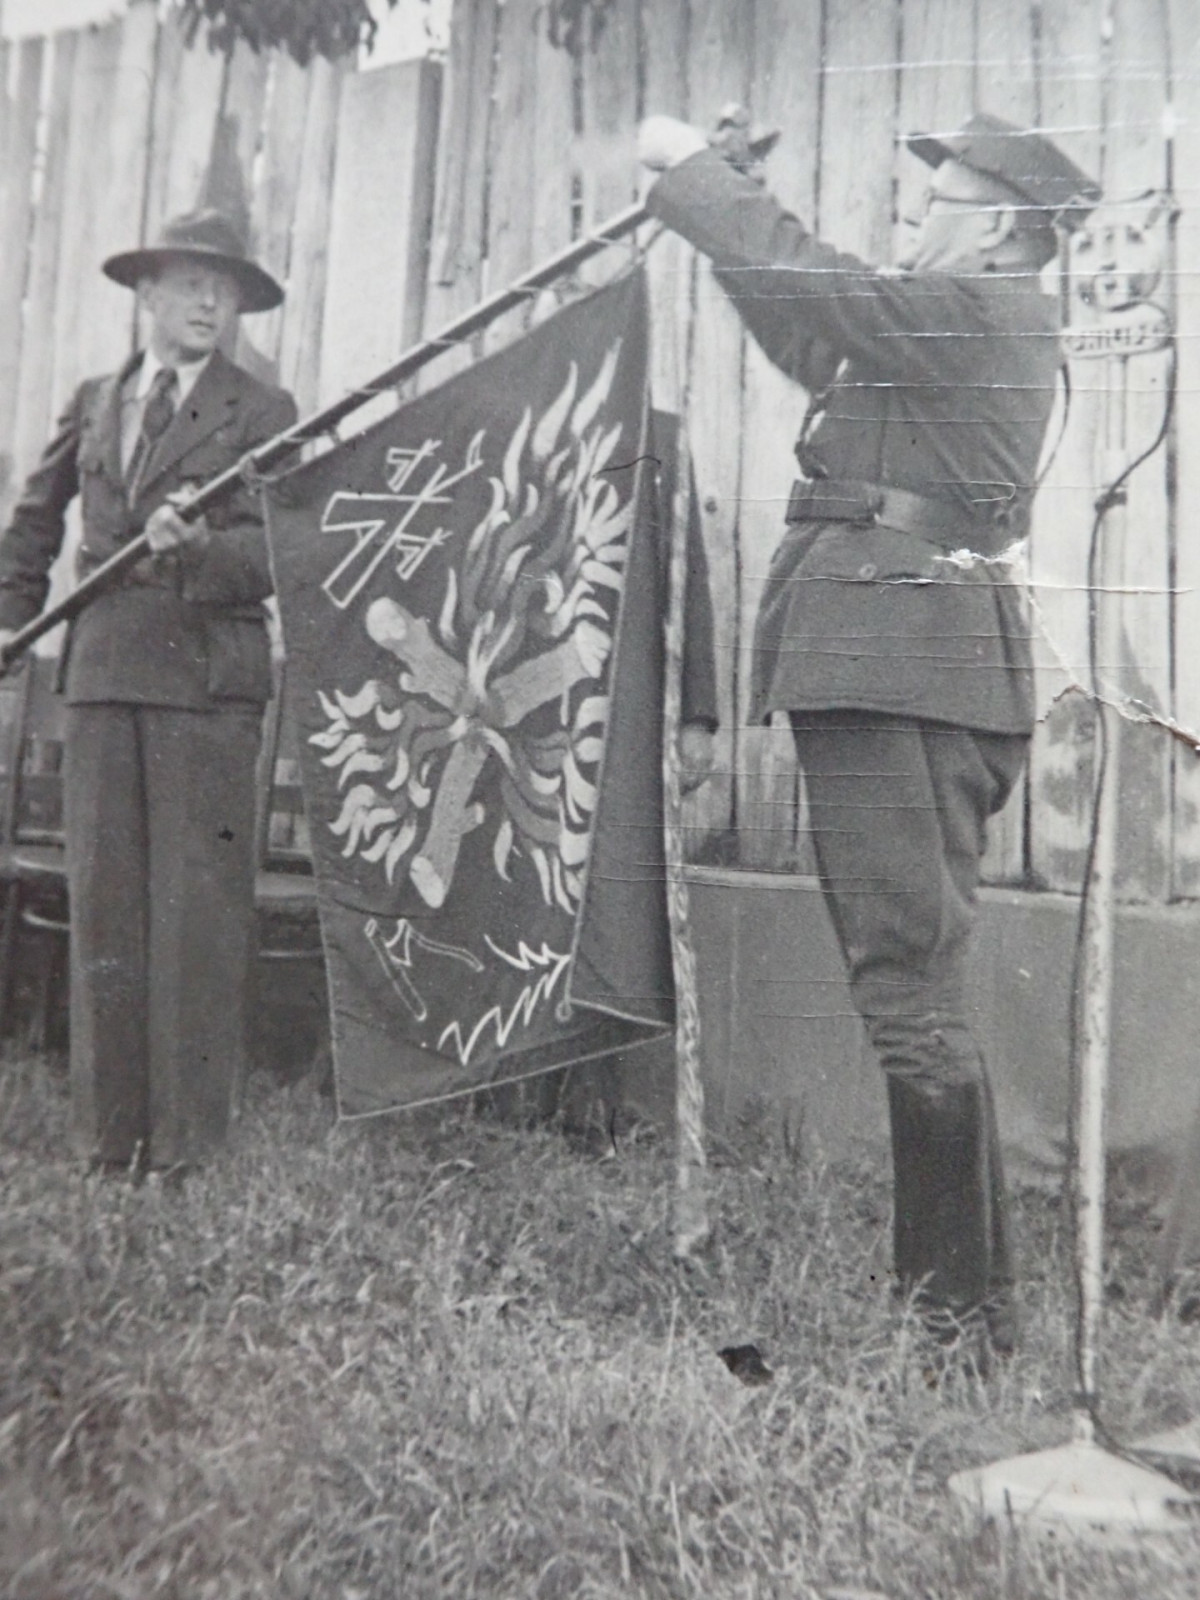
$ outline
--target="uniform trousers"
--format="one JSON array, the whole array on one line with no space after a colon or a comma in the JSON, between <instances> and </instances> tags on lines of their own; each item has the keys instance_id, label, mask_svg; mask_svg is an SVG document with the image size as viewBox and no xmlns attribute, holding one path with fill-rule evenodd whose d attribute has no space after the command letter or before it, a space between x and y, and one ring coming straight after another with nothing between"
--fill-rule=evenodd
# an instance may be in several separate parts
<instances>
[{"instance_id":1,"label":"uniform trousers","mask_svg":"<svg viewBox=\"0 0 1200 1600\"><path fill-rule=\"evenodd\" d=\"M1013 1280L1006 1198L992 1098L984 1061L966 1015L965 968L988 818L1002 807L1019 777L1029 744L1026 738L862 711L790 713L800 766L804 772L814 848L824 896L847 967L852 996L888 1081L895 1188L895 1265L901 1287L957 1314L1001 1297Z\"/></svg>"},{"instance_id":2,"label":"uniform trousers","mask_svg":"<svg viewBox=\"0 0 1200 1600\"><path fill-rule=\"evenodd\" d=\"M261 736L261 710L249 704L211 713L135 704L76 704L68 707L64 761L64 793L70 902L70 1069L73 1133L81 1153L104 1162L142 1160L154 1168L196 1163L222 1143L245 1058L249 983L255 948L255 771Z\"/></svg>"}]
</instances>

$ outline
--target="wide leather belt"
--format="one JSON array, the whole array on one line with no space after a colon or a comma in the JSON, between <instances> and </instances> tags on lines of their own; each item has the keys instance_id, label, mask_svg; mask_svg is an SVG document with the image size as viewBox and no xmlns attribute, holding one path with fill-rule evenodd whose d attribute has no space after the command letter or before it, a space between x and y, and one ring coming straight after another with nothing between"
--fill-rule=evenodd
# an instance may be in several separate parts
<instances>
[{"instance_id":1,"label":"wide leather belt","mask_svg":"<svg viewBox=\"0 0 1200 1600\"><path fill-rule=\"evenodd\" d=\"M967 547L986 556L997 555L1020 535L1009 516L974 513L964 507L889 485L857 480L798 479L793 485L785 518L789 524L838 520L865 525L881 525L924 539L948 551Z\"/></svg>"}]
</instances>

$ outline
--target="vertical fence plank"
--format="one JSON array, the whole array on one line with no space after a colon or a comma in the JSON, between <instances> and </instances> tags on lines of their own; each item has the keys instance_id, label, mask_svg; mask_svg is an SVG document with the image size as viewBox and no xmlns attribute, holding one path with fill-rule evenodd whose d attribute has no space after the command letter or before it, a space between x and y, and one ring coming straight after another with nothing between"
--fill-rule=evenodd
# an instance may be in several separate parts
<instances>
[{"instance_id":1,"label":"vertical fence plank","mask_svg":"<svg viewBox=\"0 0 1200 1600\"><path fill-rule=\"evenodd\" d=\"M209 50L202 28L191 46L184 44L183 25L177 13L168 13L164 21L155 88L150 172L146 200L147 235L155 234L165 219L198 206L208 173L228 62L223 55Z\"/></svg>"},{"instance_id":2,"label":"vertical fence plank","mask_svg":"<svg viewBox=\"0 0 1200 1600\"><path fill-rule=\"evenodd\" d=\"M207 167L199 195L200 204L226 212L246 234L252 251L256 241L249 236L253 213L253 186L258 156L263 141L272 52L256 52L240 41L228 58ZM277 368L263 346L263 318L256 314L251 321L239 320L228 351L248 372L269 383L277 378Z\"/></svg>"},{"instance_id":3,"label":"vertical fence plank","mask_svg":"<svg viewBox=\"0 0 1200 1600\"><path fill-rule=\"evenodd\" d=\"M675 235L662 233L648 252L647 271L650 308L650 354L651 388L656 405L678 414L683 373L682 347L686 326L691 253ZM687 42L689 27L688 0L643 0L641 23L644 114L688 115ZM643 188L649 180L642 174Z\"/></svg>"},{"instance_id":4,"label":"vertical fence plank","mask_svg":"<svg viewBox=\"0 0 1200 1600\"><path fill-rule=\"evenodd\" d=\"M655 237L645 260L650 308L650 383L654 406L679 416L684 409L693 276L699 271L696 253L672 232L665 231ZM665 114L685 118L689 115L688 63L691 22L689 0L643 0L640 19L642 101L639 115ZM711 804L706 785L683 801L682 825L685 860L694 860L703 850L710 833L709 814ZM644 172L640 179L643 192L651 180Z\"/></svg>"},{"instance_id":5,"label":"vertical fence plank","mask_svg":"<svg viewBox=\"0 0 1200 1600\"><path fill-rule=\"evenodd\" d=\"M61 193L62 225L54 267L53 304L47 310L50 406L57 412L83 378L115 369L131 352L135 317L134 296L102 275L101 264L112 253L138 246L142 237L144 190L158 28L157 9L151 0L136 0L124 17L103 27L81 30L74 37ZM79 529L77 506L70 516L63 550L51 573L49 601L55 603L71 588ZM46 440L31 428L28 435L29 465ZM59 646L53 634L40 646L50 653Z\"/></svg>"},{"instance_id":6,"label":"vertical fence plank","mask_svg":"<svg viewBox=\"0 0 1200 1600\"><path fill-rule=\"evenodd\" d=\"M1047 888L1077 890L1086 854L1094 734L1090 712L1078 686L1087 681L1087 555L1090 536L1100 380L1097 362L1076 361L1071 364L1072 399L1067 429L1035 503L1029 563L1035 611L1038 713L1030 764L1031 866L1034 879ZM1100 176L1101 130L1101 36L1104 0L1042 0L1039 57L1039 91L1044 132L1090 175Z\"/></svg>"},{"instance_id":7,"label":"vertical fence plank","mask_svg":"<svg viewBox=\"0 0 1200 1600\"><path fill-rule=\"evenodd\" d=\"M56 407L65 397L53 394L56 303L59 255L63 236L69 128L77 33L62 32L52 42L53 59L45 115L45 135L40 196L33 221L24 323L16 388L17 409L13 453L16 481L22 480L47 442Z\"/></svg>"},{"instance_id":8,"label":"vertical fence plank","mask_svg":"<svg viewBox=\"0 0 1200 1600\"><path fill-rule=\"evenodd\" d=\"M309 87L309 73L284 52L275 52L271 62L262 137L261 163L251 197L251 231L259 261L287 288L291 270L292 233L301 178L301 165ZM286 306L259 316L255 323L255 339L264 357L277 372L283 324L287 314Z\"/></svg>"},{"instance_id":9,"label":"vertical fence plank","mask_svg":"<svg viewBox=\"0 0 1200 1600\"><path fill-rule=\"evenodd\" d=\"M1040 0L975 0L976 30L976 53L973 100L974 109L998 115L1021 126L1032 127L1038 121L1037 46L1034 23Z\"/></svg>"},{"instance_id":10,"label":"vertical fence plank","mask_svg":"<svg viewBox=\"0 0 1200 1600\"><path fill-rule=\"evenodd\" d=\"M899 132L929 131L946 133L960 127L973 108L975 81L975 22L973 6L960 0L902 0L902 67L899 89ZM929 179L929 168L914 158L901 152L896 164L897 208L902 234L907 231L903 220L916 215L920 198Z\"/></svg>"},{"instance_id":11,"label":"vertical fence plank","mask_svg":"<svg viewBox=\"0 0 1200 1600\"><path fill-rule=\"evenodd\" d=\"M1123 657L1119 668L1120 690L1157 715L1166 715L1171 701L1170 517L1166 488L1166 451L1160 447L1131 477L1128 487L1127 534L1124 556ZM1115 12L1105 188L1116 197L1135 196L1164 185L1165 153L1161 130L1168 69L1161 0L1119 0ZM1129 721L1122 730L1119 893L1128 900L1163 900L1169 894L1171 738L1161 728ZM1170 357L1164 352L1129 359L1128 442L1130 458L1151 446L1161 426L1167 394Z\"/></svg>"},{"instance_id":12,"label":"vertical fence plank","mask_svg":"<svg viewBox=\"0 0 1200 1600\"><path fill-rule=\"evenodd\" d=\"M281 384L293 393L302 414L316 408L321 358L321 334L326 287L329 222L339 100L345 69L317 59L309 68L309 92L302 139L301 184L296 203L288 283L288 308L281 332L279 364Z\"/></svg>"},{"instance_id":13,"label":"vertical fence plank","mask_svg":"<svg viewBox=\"0 0 1200 1600\"><path fill-rule=\"evenodd\" d=\"M897 8L893 0L859 0L852 8L836 4L827 7L818 204L818 230L841 247L874 262L887 262L891 249L898 59Z\"/></svg>"},{"instance_id":14,"label":"vertical fence plank","mask_svg":"<svg viewBox=\"0 0 1200 1600\"><path fill-rule=\"evenodd\" d=\"M1175 607L1173 632L1176 678L1173 714L1184 728L1200 730L1200 602L1200 292L1200 19L1193 0L1174 0L1170 8L1172 56L1176 78L1174 88L1176 115L1175 186L1180 213L1176 249L1177 371L1175 437L1178 442L1176 497ZM1200 756L1177 740L1174 749L1175 765L1173 895L1194 898L1200 895Z\"/></svg>"},{"instance_id":15,"label":"vertical fence plank","mask_svg":"<svg viewBox=\"0 0 1200 1600\"><path fill-rule=\"evenodd\" d=\"M578 196L578 139L582 108L577 106L577 60L565 41L553 34L551 6L542 3L533 24L535 119L536 129L526 182L526 200L529 207L529 262L542 261L568 244L578 231L581 218ZM582 290L582 279L578 273L551 286L535 297L525 312L525 320L531 326Z\"/></svg>"},{"instance_id":16,"label":"vertical fence plank","mask_svg":"<svg viewBox=\"0 0 1200 1600\"><path fill-rule=\"evenodd\" d=\"M687 70L687 44L690 28L690 0L642 0L640 20L641 59L640 68L644 103L640 109L643 115L664 114L686 118L689 114Z\"/></svg>"},{"instance_id":17,"label":"vertical fence plank","mask_svg":"<svg viewBox=\"0 0 1200 1600\"><path fill-rule=\"evenodd\" d=\"M506 0L500 11L495 70L494 113L489 132L485 286L488 293L503 287L532 264L533 233L530 182L538 141L538 37L545 11L539 0ZM531 309L528 304L494 321L480 339L480 348L491 351L504 346L528 327Z\"/></svg>"},{"instance_id":18,"label":"vertical fence plank","mask_svg":"<svg viewBox=\"0 0 1200 1600\"><path fill-rule=\"evenodd\" d=\"M17 387L22 341L22 309L26 286L32 219L33 178L42 80L44 40L28 38L17 47L15 86L5 119L5 139L0 180L0 360L0 503L6 511L15 486L13 440L16 421ZM0 93L7 95L7 84L0 84Z\"/></svg>"},{"instance_id":19,"label":"vertical fence plank","mask_svg":"<svg viewBox=\"0 0 1200 1600\"><path fill-rule=\"evenodd\" d=\"M584 230L589 230L636 201L639 178L636 156L636 132L639 113L639 0L616 0L589 23L590 43L582 58L582 127L576 157L580 186ZM580 276L592 285L609 281L627 268L637 245L629 239L584 266Z\"/></svg>"},{"instance_id":20,"label":"vertical fence plank","mask_svg":"<svg viewBox=\"0 0 1200 1600\"><path fill-rule=\"evenodd\" d=\"M706 264L701 265L694 279L696 286L688 425L714 602L714 633L720 726L716 742L714 775L695 796L688 820L691 827L712 835L736 825L735 788L739 746L738 628L741 597L739 534L743 431L743 372L744 338L739 320ZM693 0L688 48L688 101L693 122L710 126L724 104L749 98L751 64L745 19L717 0Z\"/></svg>"},{"instance_id":21,"label":"vertical fence plank","mask_svg":"<svg viewBox=\"0 0 1200 1600\"><path fill-rule=\"evenodd\" d=\"M348 76L341 94L329 229L328 275L322 329L319 398L329 402L390 364L420 331L432 179L432 144L436 128L437 66L418 59Z\"/></svg>"},{"instance_id":22,"label":"vertical fence plank","mask_svg":"<svg viewBox=\"0 0 1200 1600\"><path fill-rule=\"evenodd\" d=\"M240 42L229 59L223 83L219 112L223 150L230 162L229 179L235 190L229 197L213 189L213 178L222 179L225 174L209 170L206 197L208 203L233 209L237 216L243 207L247 220L256 158L263 141L267 90L273 52L255 51Z\"/></svg>"},{"instance_id":23,"label":"vertical fence plank","mask_svg":"<svg viewBox=\"0 0 1200 1600\"><path fill-rule=\"evenodd\" d=\"M167 185L174 110L181 88L181 75L187 50L178 16L164 15L158 35L153 82L152 107L147 139L147 164L143 202L143 240L153 237L168 214Z\"/></svg>"},{"instance_id":24,"label":"vertical fence plank","mask_svg":"<svg viewBox=\"0 0 1200 1600\"><path fill-rule=\"evenodd\" d=\"M535 39L537 112L538 131L529 178L531 215L531 257L536 263L570 242L572 237L574 163L569 153L574 139L574 90L575 62L563 44L552 41L549 28L549 6L543 5L536 24Z\"/></svg>"},{"instance_id":25,"label":"vertical fence plank","mask_svg":"<svg viewBox=\"0 0 1200 1600\"><path fill-rule=\"evenodd\" d=\"M98 124L88 131L95 143L91 168L94 193L88 197L90 255L83 264L85 286L76 352L81 374L110 370L129 353L133 318L129 292L110 283L98 270L100 262L112 253L137 246L143 235L147 165L147 135L153 102L158 31L157 8L150 0L136 0L123 19L100 31L109 46L99 49L93 67L101 106ZM90 30L83 35L81 49L90 41Z\"/></svg>"},{"instance_id":26,"label":"vertical fence plank","mask_svg":"<svg viewBox=\"0 0 1200 1600\"><path fill-rule=\"evenodd\" d=\"M450 31L450 46L441 103L429 285L426 302L425 331L432 334L480 298L482 286L488 150L492 105L493 65L499 9L498 0L454 0ZM437 381L471 360L467 350L440 359L431 375Z\"/></svg>"},{"instance_id":27,"label":"vertical fence plank","mask_svg":"<svg viewBox=\"0 0 1200 1600\"><path fill-rule=\"evenodd\" d=\"M0 174L7 170L12 111L12 100L10 92L10 70L13 58L13 46L0 34Z\"/></svg>"},{"instance_id":28,"label":"vertical fence plank","mask_svg":"<svg viewBox=\"0 0 1200 1600\"><path fill-rule=\"evenodd\" d=\"M582 97L583 131L580 166L584 227L590 227L635 201L638 179L636 152L640 37L637 0L614 0L601 12L596 13L588 25L590 39L582 58Z\"/></svg>"},{"instance_id":29,"label":"vertical fence plank","mask_svg":"<svg viewBox=\"0 0 1200 1600\"><path fill-rule=\"evenodd\" d=\"M1038 119L1038 94L1033 12L1023 0L975 0L976 58L973 90L973 108L1002 116L1025 128L1035 126ZM1026 817L1029 800L1029 777L1026 771L1005 808L988 825L988 845L982 865L982 878L987 883L1021 883L1027 878L1026 843Z\"/></svg>"},{"instance_id":30,"label":"vertical fence plank","mask_svg":"<svg viewBox=\"0 0 1200 1600\"><path fill-rule=\"evenodd\" d=\"M741 741L738 758L738 859L744 865L764 868L813 870L807 850L796 860L796 801L798 780L794 747L787 715L776 712L769 726L749 724L749 689L754 627L770 559L782 535L787 497L797 469L793 448L808 398L802 389L775 368L753 341L746 340L744 434L740 513L742 588L738 626ZM800 15L788 0L757 0L754 16L753 112L758 123L781 129L781 138L767 165L769 188L807 223L814 217L817 185L821 62L819 9L810 7Z\"/></svg>"},{"instance_id":31,"label":"vertical fence plank","mask_svg":"<svg viewBox=\"0 0 1200 1600\"><path fill-rule=\"evenodd\" d=\"M900 64L899 9L887 0L866 0L852 11L836 4L826 8L816 200L817 232L832 243L875 263L887 263L892 252L895 150ZM807 870L814 869L806 800L797 818L797 853Z\"/></svg>"},{"instance_id":32,"label":"vertical fence plank","mask_svg":"<svg viewBox=\"0 0 1200 1600\"><path fill-rule=\"evenodd\" d=\"M120 49L115 28L76 33L73 44L62 188L63 229L56 258L50 347L51 408L61 410L83 377L105 369L85 367L85 346L90 356L97 331L87 325L91 316L102 315L108 332L123 345L111 366L129 352L134 315L131 295L101 277L97 213L107 183L106 144L100 135L104 127L104 108L109 102ZM78 515L71 513L63 551L52 572L48 599L52 604L68 591L79 532ZM51 635L42 647L50 654L60 648L61 636ZM31 458L44 446L47 436L37 439L30 435ZM124 244L137 245L137 230Z\"/></svg>"}]
</instances>

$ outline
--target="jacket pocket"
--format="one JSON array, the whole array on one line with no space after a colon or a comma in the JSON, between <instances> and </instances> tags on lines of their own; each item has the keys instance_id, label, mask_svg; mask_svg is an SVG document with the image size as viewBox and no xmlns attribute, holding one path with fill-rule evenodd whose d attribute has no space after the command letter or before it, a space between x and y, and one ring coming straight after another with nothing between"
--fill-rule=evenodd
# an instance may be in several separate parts
<instances>
[{"instance_id":1,"label":"jacket pocket","mask_svg":"<svg viewBox=\"0 0 1200 1600\"><path fill-rule=\"evenodd\" d=\"M208 661L207 686L211 698L265 703L271 691L270 651L266 625L261 616L240 616L218 615L204 620Z\"/></svg>"}]
</instances>

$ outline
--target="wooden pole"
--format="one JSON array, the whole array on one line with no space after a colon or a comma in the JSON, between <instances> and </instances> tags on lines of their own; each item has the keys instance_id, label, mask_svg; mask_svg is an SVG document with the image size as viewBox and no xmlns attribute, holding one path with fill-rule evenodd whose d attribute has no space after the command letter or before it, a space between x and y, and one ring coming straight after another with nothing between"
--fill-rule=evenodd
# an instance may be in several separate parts
<instances>
[{"instance_id":1,"label":"wooden pole","mask_svg":"<svg viewBox=\"0 0 1200 1600\"><path fill-rule=\"evenodd\" d=\"M245 483L253 484L286 461L301 446L326 435L343 420L382 393L397 388L442 353L486 328L489 324L650 220L648 209L639 203L617 212L589 234L568 245L453 320L437 333L412 346L374 379L249 452L242 460L203 485L179 512L185 521L197 520L235 488ZM144 532L133 539L86 578L68 596L18 631L0 650L1 677L31 645L61 623L72 619L151 550ZM766 131L748 139L748 153L761 160L778 140L778 132Z\"/></svg>"},{"instance_id":2,"label":"wooden pole","mask_svg":"<svg viewBox=\"0 0 1200 1600\"><path fill-rule=\"evenodd\" d=\"M692 292L688 336L679 383L679 426L671 523L667 616L665 626L665 686L663 719L664 851L676 1011L676 1187L674 1225L674 1253L684 1259L707 1240L710 1230L706 1193L705 1109L700 1057L700 1022L695 954L691 936L688 890L684 874L680 746L687 553L692 479L687 439L691 365L691 337L695 316L695 296ZM692 259L693 289L696 264Z\"/></svg>"},{"instance_id":3,"label":"wooden pole","mask_svg":"<svg viewBox=\"0 0 1200 1600\"><path fill-rule=\"evenodd\" d=\"M1115 901L1122 728L1121 707L1112 701L1118 693L1127 517L1123 490L1105 510L1090 600L1095 612L1091 688L1095 710L1100 768L1096 775L1094 828L1083 935L1081 983L1081 1043L1078 1115L1078 1238L1080 1286L1079 1367L1080 1390L1075 1409L1075 1435L1078 1442L1094 1442L1099 1400L1099 1351L1103 1309L1106 1130L1112 1023ZM1102 482L1119 483L1127 468L1128 362L1122 355L1107 359Z\"/></svg>"}]
</instances>

